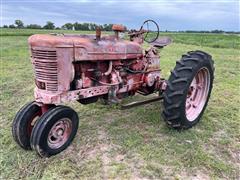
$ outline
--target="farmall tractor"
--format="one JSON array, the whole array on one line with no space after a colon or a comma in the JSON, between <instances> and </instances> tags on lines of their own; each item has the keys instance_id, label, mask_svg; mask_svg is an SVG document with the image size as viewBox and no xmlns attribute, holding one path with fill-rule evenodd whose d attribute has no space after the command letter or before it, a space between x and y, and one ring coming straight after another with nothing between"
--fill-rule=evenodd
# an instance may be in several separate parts
<instances>
[{"instance_id":1,"label":"farmall tractor","mask_svg":"<svg viewBox=\"0 0 240 180\"><path fill-rule=\"evenodd\" d=\"M139 30L134 30L128 31L129 40L121 39L121 32L125 32L125 27L121 25L113 25L112 29L116 34L101 36L101 31L98 27L95 35L68 35L60 34L38 35L33 35L28 39L31 53L31 59L34 69L36 86L34 92L35 100L22 107L17 113L12 126L12 133L15 140L23 149L35 149L39 155L43 157L47 157L59 153L68 147L74 138L77 132L79 122L78 115L72 108L61 105L60 104L71 101L77 101L82 104L94 103L100 99L104 102L111 103L119 103L123 98L134 95L137 93L145 96L155 93L156 97L141 101L122 105L123 109L129 108L163 99L163 109L162 116L166 123L171 127L177 129L186 129L191 127L198 123L207 105L211 93L214 74L214 70L212 57L208 54L202 51L191 51L183 55L172 71L168 80L163 79L161 75L159 50L170 43L172 39L165 37L159 38L159 28L156 22L152 20L146 20ZM150 47L143 49L144 40Z\"/></svg>"}]
</instances>

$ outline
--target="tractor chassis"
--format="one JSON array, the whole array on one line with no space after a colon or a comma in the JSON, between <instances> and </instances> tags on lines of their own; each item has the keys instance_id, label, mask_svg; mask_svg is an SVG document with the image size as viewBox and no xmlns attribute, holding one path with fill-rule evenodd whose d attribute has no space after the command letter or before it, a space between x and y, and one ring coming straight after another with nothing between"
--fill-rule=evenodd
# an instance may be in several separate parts
<instances>
[{"instance_id":1,"label":"tractor chassis","mask_svg":"<svg viewBox=\"0 0 240 180\"><path fill-rule=\"evenodd\" d=\"M148 104L154 102L159 101L163 99L163 96L160 96L156 97L150 98L146 100L140 101L131 102L127 104L121 105L121 109L123 110L135 107L142 105Z\"/></svg>"}]
</instances>

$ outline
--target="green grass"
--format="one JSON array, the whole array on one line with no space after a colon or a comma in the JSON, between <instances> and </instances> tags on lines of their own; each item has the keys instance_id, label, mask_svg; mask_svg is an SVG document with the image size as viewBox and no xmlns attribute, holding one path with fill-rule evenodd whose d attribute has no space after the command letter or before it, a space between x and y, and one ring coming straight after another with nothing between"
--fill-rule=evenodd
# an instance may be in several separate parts
<instances>
[{"instance_id":1,"label":"green grass","mask_svg":"<svg viewBox=\"0 0 240 180\"><path fill-rule=\"evenodd\" d=\"M172 38L175 43L187 44L200 46L204 46L218 48L229 48L240 49L240 35L234 34L221 34L201 33L163 33L163 32L159 34L162 36L168 36ZM0 36L29 36L35 34L59 33L82 34L85 34L90 33L94 34L96 32L92 31L81 31L61 30L46 30L40 29L36 30L30 29L14 29L2 28L0 29L1 31ZM106 34L113 33L111 32L103 32Z\"/></svg>"},{"instance_id":2,"label":"green grass","mask_svg":"<svg viewBox=\"0 0 240 180\"><path fill-rule=\"evenodd\" d=\"M217 48L195 45L200 37L206 35L198 34L194 35L182 34L186 37L183 43L175 43L161 50L161 64L163 76L167 78L169 74L169 70L173 68L176 60L180 58L182 54L190 50L195 50L199 49L210 53L215 61L215 75L214 86L209 104L200 123L191 129L180 132L168 128L160 115L162 108L161 103L157 102L132 109L122 111L116 106L105 106L98 103L84 106L75 102L67 104L75 109L79 115L80 121L78 133L71 146L63 152L53 157L45 159L39 157L35 152L22 150L14 141L11 135L11 123L16 113L22 105L33 99L33 90L34 86L32 69L29 57L27 42L27 36L1 36L1 66L0 77L1 81L0 98L1 105L0 120L0 179L116 179L133 179L137 178L156 179L184 179L189 178L210 179L239 179L240 132L239 134L240 120L239 106L240 102L240 78L239 71L240 55L239 50L231 46L223 48ZM218 35L211 35L208 43L215 43L215 39L218 39ZM223 36L226 41L222 44L228 44L231 40L231 36ZM124 100L125 102L142 98L141 95ZM176 39L183 36L175 34Z\"/></svg>"},{"instance_id":3,"label":"green grass","mask_svg":"<svg viewBox=\"0 0 240 180\"><path fill-rule=\"evenodd\" d=\"M163 35L169 36L170 37L177 43L187 44L200 46L204 46L216 48L229 48L240 49L240 36L235 34L218 34L200 33L164 33Z\"/></svg>"}]
</instances>

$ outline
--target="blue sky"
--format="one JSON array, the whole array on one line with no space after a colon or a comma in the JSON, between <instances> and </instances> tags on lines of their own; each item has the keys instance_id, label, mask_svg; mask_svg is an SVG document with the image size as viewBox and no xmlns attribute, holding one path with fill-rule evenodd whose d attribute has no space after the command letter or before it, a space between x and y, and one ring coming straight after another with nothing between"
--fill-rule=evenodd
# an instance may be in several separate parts
<instances>
[{"instance_id":1,"label":"blue sky","mask_svg":"<svg viewBox=\"0 0 240 180\"><path fill-rule=\"evenodd\" d=\"M40 0L36 1L32 0L1 0L1 25L8 24L13 24L15 19L21 19L26 24L37 24L44 25L48 21L54 22L56 26L60 26L67 22L94 22L99 24L110 23L118 23L126 25L129 28L138 28L145 19L153 19L159 23L161 30L208 30L219 29L231 31L240 31L239 22L239 0L159 0L104 0L101 1L93 0Z\"/></svg>"}]
</instances>

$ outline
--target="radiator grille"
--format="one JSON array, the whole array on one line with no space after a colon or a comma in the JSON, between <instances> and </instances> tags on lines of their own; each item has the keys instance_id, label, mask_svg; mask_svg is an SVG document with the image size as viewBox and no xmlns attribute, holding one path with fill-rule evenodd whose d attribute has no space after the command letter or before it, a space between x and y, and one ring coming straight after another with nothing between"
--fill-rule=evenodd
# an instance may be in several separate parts
<instances>
[{"instance_id":1,"label":"radiator grille","mask_svg":"<svg viewBox=\"0 0 240 180\"><path fill-rule=\"evenodd\" d=\"M46 90L51 91L56 91L58 90L57 86L58 88L57 63L57 55L56 51L44 50L33 50L32 48L32 56L34 64L36 80L41 82L45 83L45 86Z\"/></svg>"}]
</instances>

